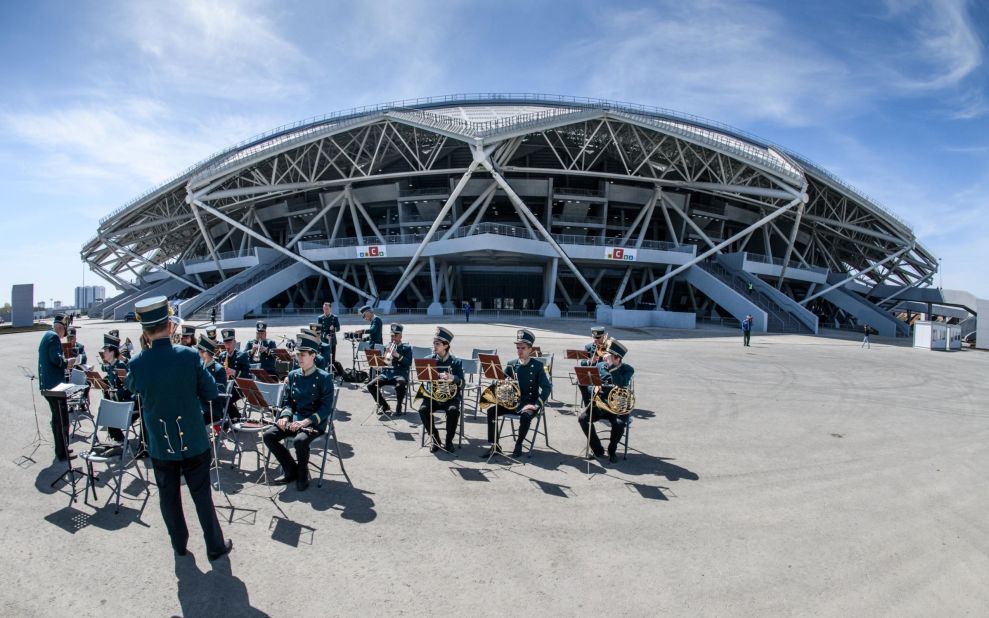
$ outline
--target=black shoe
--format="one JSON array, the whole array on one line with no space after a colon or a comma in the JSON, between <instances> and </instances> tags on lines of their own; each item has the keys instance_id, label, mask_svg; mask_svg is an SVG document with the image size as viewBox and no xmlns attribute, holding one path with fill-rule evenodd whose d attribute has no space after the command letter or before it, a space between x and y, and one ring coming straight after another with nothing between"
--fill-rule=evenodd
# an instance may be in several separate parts
<instances>
[{"instance_id":1,"label":"black shoe","mask_svg":"<svg viewBox=\"0 0 989 618\"><path fill-rule=\"evenodd\" d=\"M296 489L301 492L306 490L309 485L309 479L306 477L301 477L296 480Z\"/></svg>"},{"instance_id":2,"label":"black shoe","mask_svg":"<svg viewBox=\"0 0 989 618\"><path fill-rule=\"evenodd\" d=\"M391 413L391 410L389 406L385 404L382 404L379 409L379 413L382 414L387 415Z\"/></svg>"},{"instance_id":3,"label":"black shoe","mask_svg":"<svg viewBox=\"0 0 989 618\"><path fill-rule=\"evenodd\" d=\"M182 557L182 556L186 556L188 552L186 548L181 548L183 549L175 549L174 551L176 555Z\"/></svg>"},{"instance_id":4,"label":"black shoe","mask_svg":"<svg viewBox=\"0 0 989 618\"><path fill-rule=\"evenodd\" d=\"M431 454L432 453L436 453L440 448L438 443L437 442L433 442L430 446L429 450Z\"/></svg>"},{"instance_id":5,"label":"black shoe","mask_svg":"<svg viewBox=\"0 0 989 618\"><path fill-rule=\"evenodd\" d=\"M515 457L519 457L521 456L523 452L523 448L522 446L517 444L513 450L512 452L512 456Z\"/></svg>"},{"instance_id":6,"label":"black shoe","mask_svg":"<svg viewBox=\"0 0 989 618\"><path fill-rule=\"evenodd\" d=\"M399 408L394 411L393 416L400 416L404 414L405 413L404 410L403 410Z\"/></svg>"},{"instance_id":7,"label":"black shoe","mask_svg":"<svg viewBox=\"0 0 989 618\"><path fill-rule=\"evenodd\" d=\"M448 439L445 443L445 449L449 452L451 452L455 451L455 447L452 441Z\"/></svg>"},{"instance_id":8,"label":"black shoe","mask_svg":"<svg viewBox=\"0 0 989 618\"><path fill-rule=\"evenodd\" d=\"M298 476L295 474L286 474L278 478L273 481L273 484L278 485L286 485L298 480Z\"/></svg>"},{"instance_id":9,"label":"black shoe","mask_svg":"<svg viewBox=\"0 0 989 618\"><path fill-rule=\"evenodd\" d=\"M233 548L233 544L231 539L226 539L225 542L224 548L221 552L217 553L208 553L207 556L210 561L214 561L231 552Z\"/></svg>"},{"instance_id":10,"label":"black shoe","mask_svg":"<svg viewBox=\"0 0 989 618\"><path fill-rule=\"evenodd\" d=\"M609 455L609 462L612 463L617 463L618 459L616 454L613 453Z\"/></svg>"}]
</instances>

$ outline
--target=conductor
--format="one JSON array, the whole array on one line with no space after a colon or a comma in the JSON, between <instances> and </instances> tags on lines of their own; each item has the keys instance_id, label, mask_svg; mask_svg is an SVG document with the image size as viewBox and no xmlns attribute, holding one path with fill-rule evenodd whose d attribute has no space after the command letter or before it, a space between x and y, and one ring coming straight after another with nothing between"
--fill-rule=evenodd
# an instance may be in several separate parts
<instances>
[{"instance_id":1,"label":"conductor","mask_svg":"<svg viewBox=\"0 0 989 618\"><path fill-rule=\"evenodd\" d=\"M160 498L160 509L175 552L179 557L187 554L188 533L181 502L180 485L183 477L191 494L204 535L209 560L215 560L232 551L232 541L224 538L214 508L209 477L210 463L210 443L202 417L202 403L218 397L216 383L201 362L196 350L172 344L170 338L176 325L170 318L171 310L166 297L158 296L135 303L135 314L151 347L131 359L126 381L127 389L141 397L147 433L147 441Z\"/></svg>"}]
</instances>

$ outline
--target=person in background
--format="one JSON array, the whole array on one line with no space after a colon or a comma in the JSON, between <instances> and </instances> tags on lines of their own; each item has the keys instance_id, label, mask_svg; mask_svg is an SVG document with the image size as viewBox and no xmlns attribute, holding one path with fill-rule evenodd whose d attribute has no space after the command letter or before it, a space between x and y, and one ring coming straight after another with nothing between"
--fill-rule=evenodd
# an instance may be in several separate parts
<instances>
[{"instance_id":1,"label":"person in background","mask_svg":"<svg viewBox=\"0 0 989 618\"><path fill-rule=\"evenodd\" d=\"M867 323L863 327L863 339L861 347L863 347L867 349L871 349L871 344L870 340L871 328Z\"/></svg>"},{"instance_id":2,"label":"person in background","mask_svg":"<svg viewBox=\"0 0 989 618\"><path fill-rule=\"evenodd\" d=\"M471 311L471 305L469 301L465 300L463 303L463 308L465 316L465 322L469 323Z\"/></svg>"},{"instance_id":3,"label":"person in background","mask_svg":"<svg viewBox=\"0 0 989 618\"><path fill-rule=\"evenodd\" d=\"M67 334L66 317L62 314L56 314L53 319L52 328L43 335L39 344L38 355L38 379L39 387L42 392L50 390L65 380L65 371L74 364L74 360L64 358L61 338ZM58 461L66 461L72 452L69 446L67 400L63 398L44 396L51 410L51 425L55 455Z\"/></svg>"},{"instance_id":4,"label":"person in background","mask_svg":"<svg viewBox=\"0 0 989 618\"><path fill-rule=\"evenodd\" d=\"M751 334L753 323L753 318L751 315L747 315L741 322L741 328L743 335L743 346L748 347L750 346L750 342Z\"/></svg>"}]
</instances>

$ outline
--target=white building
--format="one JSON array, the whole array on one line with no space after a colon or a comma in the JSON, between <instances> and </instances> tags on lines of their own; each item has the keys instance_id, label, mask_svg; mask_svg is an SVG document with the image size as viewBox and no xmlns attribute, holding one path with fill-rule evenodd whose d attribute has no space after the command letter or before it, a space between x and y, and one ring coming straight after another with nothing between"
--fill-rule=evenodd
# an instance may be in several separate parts
<instances>
[{"instance_id":1,"label":"white building","mask_svg":"<svg viewBox=\"0 0 989 618\"><path fill-rule=\"evenodd\" d=\"M87 310L92 304L103 301L106 297L104 286L79 286L75 288L75 307L81 310Z\"/></svg>"}]
</instances>

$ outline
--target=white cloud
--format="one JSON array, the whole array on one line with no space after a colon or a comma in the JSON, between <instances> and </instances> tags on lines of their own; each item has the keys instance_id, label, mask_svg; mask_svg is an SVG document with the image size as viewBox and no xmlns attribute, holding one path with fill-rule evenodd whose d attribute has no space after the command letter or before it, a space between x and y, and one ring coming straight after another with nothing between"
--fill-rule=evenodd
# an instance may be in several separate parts
<instances>
[{"instance_id":1,"label":"white cloud","mask_svg":"<svg viewBox=\"0 0 989 618\"><path fill-rule=\"evenodd\" d=\"M587 86L594 95L628 100L657 101L663 106L732 121L768 120L789 126L812 122L821 110L838 109L857 94L858 87L849 79L848 70L840 60L820 52L798 36L780 14L762 6L725 0L684 3L663 0L655 8L626 11L601 11L601 27L594 40L582 41L565 52L578 55L567 60L587 73Z\"/></svg>"},{"instance_id":2,"label":"white cloud","mask_svg":"<svg viewBox=\"0 0 989 618\"><path fill-rule=\"evenodd\" d=\"M920 90L937 90L958 85L969 76L982 64L983 47L970 16L967 0L887 0L891 18L903 26L908 35L892 53L886 53L886 59L900 72L899 87Z\"/></svg>"},{"instance_id":3,"label":"white cloud","mask_svg":"<svg viewBox=\"0 0 989 618\"><path fill-rule=\"evenodd\" d=\"M305 74L313 68L313 63L300 48L281 35L272 19L267 16L269 4L258 0L203 2L196 0L182 0L175 2L127 2L122 5L122 33L139 52L144 63L141 68L174 92L193 93L200 96L233 99L297 95L306 91Z\"/></svg>"}]
</instances>

